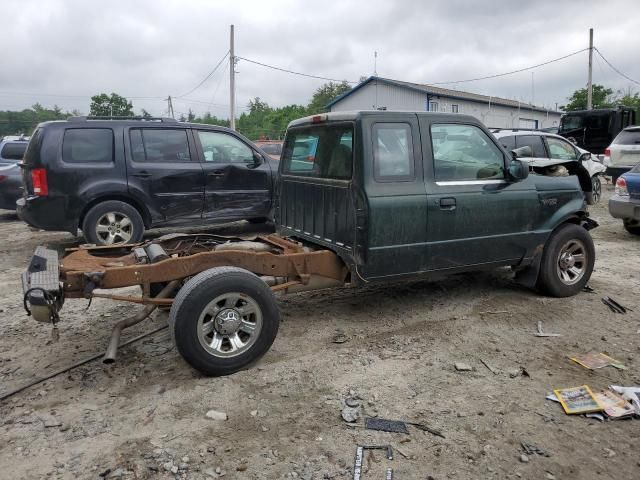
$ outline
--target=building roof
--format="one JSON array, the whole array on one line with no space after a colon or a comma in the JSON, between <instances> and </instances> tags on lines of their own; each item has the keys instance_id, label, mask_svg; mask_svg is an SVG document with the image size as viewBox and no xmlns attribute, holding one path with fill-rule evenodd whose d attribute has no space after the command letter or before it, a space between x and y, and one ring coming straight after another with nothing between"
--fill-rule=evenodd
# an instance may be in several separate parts
<instances>
[{"instance_id":1,"label":"building roof","mask_svg":"<svg viewBox=\"0 0 640 480\"><path fill-rule=\"evenodd\" d=\"M427 94L456 99L466 100L481 103L498 105L536 111L560 113L546 108L531 105L514 100L462 91L449 89L426 84L420 84L396 80L373 76L371 76L348 91L332 100L326 107L329 108L340 101L344 98L352 94L364 86L374 81Z\"/></svg>"}]
</instances>

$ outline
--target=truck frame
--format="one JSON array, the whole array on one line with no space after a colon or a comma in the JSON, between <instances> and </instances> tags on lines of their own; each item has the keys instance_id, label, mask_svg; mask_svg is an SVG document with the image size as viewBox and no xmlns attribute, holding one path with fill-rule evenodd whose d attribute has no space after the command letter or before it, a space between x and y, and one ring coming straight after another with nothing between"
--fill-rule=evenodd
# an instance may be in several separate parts
<instances>
[{"instance_id":1,"label":"truck frame","mask_svg":"<svg viewBox=\"0 0 640 480\"><path fill-rule=\"evenodd\" d=\"M122 330L144 320L158 306L171 306L169 324L178 350L190 365L207 375L228 375L242 369L266 353L276 338L280 317L275 295L318 289L430 277L502 267L512 267L518 282L557 297L575 295L588 282L596 255L588 230L598 225L588 217L583 193L576 176L529 175L529 166L505 150L476 118L461 115L419 114L408 112L349 112L308 117L289 124L276 195L276 233L248 238L234 238L208 234L171 234L141 244L68 249L60 259L57 251L39 246L22 278L25 308L36 320L56 324L65 299L104 298L144 305L144 310L115 324L104 362L114 362ZM459 154L467 148L480 148L479 158L491 154L499 161L478 166L472 156ZM441 173L476 171L474 179L447 181ZM108 290L139 285L141 295L121 295ZM411 168L397 167L397 156L405 158ZM392 170L376 170L388 158ZM437 161L445 166L437 172Z\"/></svg>"}]
</instances>

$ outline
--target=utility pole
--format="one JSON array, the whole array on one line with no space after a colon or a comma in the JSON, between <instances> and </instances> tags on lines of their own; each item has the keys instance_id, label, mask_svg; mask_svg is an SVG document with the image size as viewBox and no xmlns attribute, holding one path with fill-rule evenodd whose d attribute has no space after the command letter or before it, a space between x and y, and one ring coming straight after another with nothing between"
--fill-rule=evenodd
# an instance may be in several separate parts
<instances>
[{"instance_id":1,"label":"utility pole","mask_svg":"<svg viewBox=\"0 0 640 480\"><path fill-rule=\"evenodd\" d=\"M235 65L234 42L234 25L231 25L230 28L230 128L235 131Z\"/></svg>"},{"instance_id":2,"label":"utility pole","mask_svg":"<svg viewBox=\"0 0 640 480\"><path fill-rule=\"evenodd\" d=\"M172 103L172 99L170 95L169 95L167 99L168 105L168 114L170 117L175 119L175 116Z\"/></svg>"},{"instance_id":3,"label":"utility pole","mask_svg":"<svg viewBox=\"0 0 640 480\"><path fill-rule=\"evenodd\" d=\"M589 33L589 54L588 75L587 98L587 110L593 109L592 100L593 93L592 90L592 69L593 47L593 28L590 28Z\"/></svg>"}]
</instances>

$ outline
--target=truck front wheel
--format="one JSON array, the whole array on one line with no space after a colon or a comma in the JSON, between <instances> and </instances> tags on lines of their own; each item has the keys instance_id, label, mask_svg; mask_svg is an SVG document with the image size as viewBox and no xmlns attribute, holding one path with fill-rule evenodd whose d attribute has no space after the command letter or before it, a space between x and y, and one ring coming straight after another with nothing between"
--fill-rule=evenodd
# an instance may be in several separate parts
<instances>
[{"instance_id":1,"label":"truck front wheel","mask_svg":"<svg viewBox=\"0 0 640 480\"><path fill-rule=\"evenodd\" d=\"M592 239L587 230L575 224L565 224L557 229L548 240L544 248L537 285L542 292L555 297L567 297L579 293L587 283L593 270L595 259L595 250Z\"/></svg>"},{"instance_id":2,"label":"truck front wheel","mask_svg":"<svg viewBox=\"0 0 640 480\"><path fill-rule=\"evenodd\" d=\"M170 312L170 327L178 352L193 367L208 376L219 376L232 374L244 368L264 355L269 349L276 337L280 319L279 309L272 291L261 279L249 271L234 267L216 267L198 274L185 283L176 296Z\"/></svg>"}]
</instances>

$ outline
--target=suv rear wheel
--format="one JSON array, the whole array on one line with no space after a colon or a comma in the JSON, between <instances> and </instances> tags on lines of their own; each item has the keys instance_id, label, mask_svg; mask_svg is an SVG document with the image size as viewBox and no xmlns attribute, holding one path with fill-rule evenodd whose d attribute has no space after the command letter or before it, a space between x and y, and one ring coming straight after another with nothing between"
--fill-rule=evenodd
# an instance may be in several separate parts
<instances>
[{"instance_id":1,"label":"suv rear wheel","mask_svg":"<svg viewBox=\"0 0 640 480\"><path fill-rule=\"evenodd\" d=\"M86 240L90 243L102 246L109 245L137 243L142 240L144 229L144 224L140 214L133 206L121 201L111 200L97 204L88 211L84 219L82 226L82 230Z\"/></svg>"},{"instance_id":2,"label":"suv rear wheel","mask_svg":"<svg viewBox=\"0 0 640 480\"><path fill-rule=\"evenodd\" d=\"M631 220L624 220L623 224L625 229L630 233L636 235L640 235L640 223L636 221L635 222Z\"/></svg>"},{"instance_id":3,"label":"suv rear wheel","mask_svg":"<svg viewBox=\"0 0 640 480\"><path fill-rule=\"evenodd\" d=\"M579 293L587 283L593 270L595 259L595 250L592 239L587 230L580 226L573 224L565 224L557 229L551 236L545 245L540 267L538 282L538 288L547 294L556 297L567 297Z\"/></svg>"}]
</instances>

